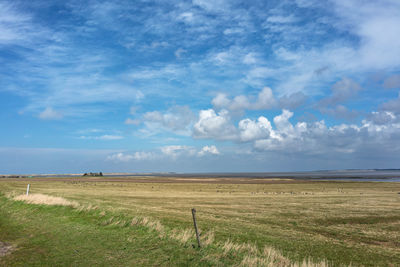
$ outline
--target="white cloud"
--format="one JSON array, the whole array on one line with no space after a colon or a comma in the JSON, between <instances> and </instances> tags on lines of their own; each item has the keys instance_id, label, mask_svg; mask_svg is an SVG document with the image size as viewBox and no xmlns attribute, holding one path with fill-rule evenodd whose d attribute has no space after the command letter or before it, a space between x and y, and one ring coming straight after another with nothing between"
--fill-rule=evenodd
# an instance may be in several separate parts
<instances>
[{"instance_id":1,"label":"white cloud","mask_svg":"<svg viewBox=\"0 0 400 267\"><path fill-rule=\"evenodd\" d=\"M102 140L119 140L124 138L123 136L117 135L101 135L103 136L95 137L95 139Z\"/></svg>"},{"instance_id":2,"label":"white cloud","mask_svg":"<svg viewBox=\"0 0 400 267\"><path fill-rule=\"evenodd\" d=\"M146 160L150 160L155 158L155 154L153 152L137 151L132 154L128 154L120 152L112 155L107 156L107 160L113 161L116 162L128 162L136 160L137 161Z\"/></svg>"},{"instance_id":3,"label":"white cloud","mask_svg":"<svg viewBox=\"0 0 400 267\"><path fill-rule=\"evenodd\" d=\"M179 156L184 155L193 156L196 152L194 148L189 146L175 145L170 145L172 146L167 146L161 147L161 152L165 155L173 159L175 159Z\"/></svg>"},{"instance_id":4,"label":"white cloud","mask_svg":"<svg viewBox=\"0 0 400 267\"><path fill-rule=\"evenodd\" d=\"M56 111L52 108L51 107L47 107L46 109L39 114L39 118L45 120L57 120L63 118L63 116L60 112Z\"/></svg>"},{"instance_id":5,"label":"white cloud","mask_svg":"<svg viewBox=\"0 0 400 267\"><path fill-rule=\"evenodd\" d=\"M321 93L321 85L345 73L350 77L356 76L361 73L384 70L389 72L398 69L399 63L397 59L400 55L400 41L398 37L400 33L400 19L398 15L400 11L400 4L397 0L375 1L349 0L351 1L336 0L330 2L333 8L333 15L319 16L317 20L301 26L297 24L273 24L269 29L274 39L281 38L279 45L274 41L275 53L280 63L287 61L287 64L281 64L275 70L274 78L279 81L275 87L279 95L292 93L299 90L312 95ZM314 44L315 40L320 40L327 36L327 25L336 31L351 36L352 40L357 40L356 44L347 38L342 38L338 36L333 40L323 42L319 41L319 45ZM306 7L318 10L326 9L326 6L319 1L307 2ZM316 75L316 70L326 67L323 75ZM302 44L310 40L310 44ZM301 44L296 40L302 40ZM284 13L283 9L279 11ZM292 46L293 42L297 44Z\"/></svg>"},{"instance_id":6,"label":"white cloud","mask_svg":"<svg viewBox=\"0 0 400 267\"><path fill-rule=\"evenodd\" d=\"M275 106L276 105L276 101L273 95L272 90L268 87L264 87L260 93L259 93L257 101L254 104L254 106L250 106L249 109L261 110L262 109L269 109Z\"/></svg>"},{"instance_id":7,"label":"white cloud","mask_svg":"<svg viewBox=\"0 0 400 267\"><path fill-rule=\"evenodd\" d=\"M0 3L0 44L10 45L11 44L28 47L36 43L52 40L57 34L52 35L47 29L38 24L34 23L32 15L26 12L22 12L17 9L17 5L13 5L12 1L9 3L4 2Z\"/></svg>"},{"instance_id":8,"label":"white cloud","mask_svg":"<svg viewBox=\"0 0 400 267\"><path fill-rule=\"evenodd\" d=\"M223 31L225 32L222 32L226 35L236 34L240 34L244 32L245 31L241 28L229 28Z\"/></svg>"},{"instance_id":9,"label":"white cloud","mask_svg":"<svg viewBox=\"0 0 400 267\"><path fill-rule=\"evenodd\" d=\"M238 95L240 96L235 96L231 102L230 101L229 106L225 107L232 111L242 111L248 109L251 105L251 104L247 96L243 95Z\"/></svg>"},{"instance_id":10,"label":"white cloud","mask_svg":"<svg viewBox=\"0 0 400 267\"><path fill-rule=\"evenodd\" d=\"M99 133L104 132L104 130L96 128L86 128L88 129L84 129L76 131L76 133L81 134L88 134Z\"/></svg>"},{"instance_id":11,"label":"white cloud","mask_svg":"<svg viewBox=\"0 0 400 267\"><path fill-rule=\"evenodd\" d=\"M296 16L290 15L288 16L272 16L268 17L267 22L274 23L284 24L287 23L293 23L299 20L295 17Z\"/></svg>"},{"instance_id":12,"label":"white cloud","mask_svg":"<svg viewBox=\"0 0 400 267\"><path fill-rule=\"evenodd\" d=\"M389 124L395 122L397 118L396 117L394 113L389 111L379 111L377 112L370 112L372 113L368 116L368 120L372 122L373 124L378 125L384 125Z\"/></svg>"},{"instance_id":13,"label":"white cloud","mask_svg":"<svg viewBox=\"0 0 400 267\"><path fill-rule=\"evenodd\" d=\"M112 154L107 156L106 160L117 162L128 162L139 161L170 160L176 160L183 157L185 158L192 157L210 155L219 155L220 153L215 145L205 146L199 150L191 146L179 145L171 145L167 146L159 147L159 151L148 151L124 152L120 152Z\"/></svg>"},{"instance_id":14,"label":"white cloud","mask_svg":"<svg viewBox=\"0 0 400 267\"><path fill-rule=\"evenodd\" d=\"M233 140L237 138L236 128L232 124L229 116L229 112L226 110L221 110L217 115L213 109L209 109L207 110L201 110L199 114L199 120L194 124L193 131L193 137L198 138L202 138L222 140Z\"/></svg>"},{"instance_id":15,"label":"white cloud","mask_svg":"<svg viewBox=\"0 0 400 267\"><path fill-rule=\"evenodd\" d=\"M400 41L398 37L400 25L400 20L398 13L400 9L399 1L369 2L368 3L358 0L353 1L337 1L334 3L336 12L342 19L340 26L345 27L359 36L362 40L362 45L359 50L360 58L360 63L380 68L394 66L398 65L398 61L392 55L400 55Z\"/></svg>"},{"instance_id":16,"label":"white cloud","mask_svg":"<svg viewBox=\"0 0 400 267\"><path fill-rule=\"evenodd\" d=\"M221 0L210 1L206 0L194 0L193 3L193 4L198 6L204 9L209 12L217 12L225 10L228 10L229 5L229 1Z\"/></svg>"},{"instance_id":17,"label":"white cloud","mask_svg":"<svg viewBox=\"0 0 400 267\"><path fill-rule=\"evenodd\" d=\"M400 123L396 121L396 116L391 113L379 114L374 112L369 119L363 120L360 126L349 124L344 124L327 127L324 121L320 121L311 123L299 122L294 125L289 122L289 118L294 114L288 111L284 111L281 115L274 117L274 123L277 129L272 129L268 138L259 139L255 140L254 145L255 149L262 151L275 151L281 153L301 153L304 155L332 155L332 153L345 153L343 154L358 153L361 155L367 151L385 151L388 153L396 151L400 151L400 136L398 132L400 128Z\"/></svg>"},{"instance_id":18,"label":"white cloud","mask_svg":"<svg viewBox=\"0 0 400 267\"><path fill-rule=\"evenodd\" d=\"M256 53L250 52L251 53L246 54L243 59L243 63L251 65L251 64L255 64L259 61L257 59L257 55Z\"/></svg>"},{"instance_id":19,"label":"white cloud","mask_svg":"<svg viewBox=\"0 0 400 267\"><path fill-rule=\"evenodd\" d=\"M257 121L254 121L250 119L244 119L239 122L240 140L244 142L252 141L258 139L267 138L269 135L272 129L272 127L268 119L262 116L260 117L259 117Z\"/></svg>"},{"instance_id":20,"label":"white cloud","mask_svg":"<svg viewBox=\"0 0 400 267\"><path fill-rule=\"evenodd\" d=\"M175 51L174 55L175 53L176 58L180 59L187 51L185 49L179 48Z\"/></svg>"},{"instance_id":21,"label":"white cloud","mask_svg":"<svg viewBox=\"0 0 400 267\"><path fill-rule=\"evenodd\" d=\"M400 151L400 121L395 113L387 111L372 112L368 118L362 121L361 125L347 124L335 125L328 127L324 121L308 122L308 123L300 121L294 124L290 121L294 114L293 112L283 109L281 114L273 117L273 125L266 117L261 116L256 120L246 118L239 121L237 129L232 123L226 110L219 114L211 109L201 111L199 115L199 120L193 129L193 136L199 138L205 138L219 140L227 140L242 143L252 143L255 151L273 151L278 153L287 154L299 153L307 156L318 155L333 155L334 153L345 154L351 154L358 153L359 156L366 151ZM201 151L197 154L204 154Z\"/></svg>"},{"instance_id":22,"label":"white cloud","mask_svg":"<svg viewBox=\"0 0 400 267\"><path fill-rule=\"evenodd\" d=\"M276 127L279 133L281 133L287 136L291 136L293 133L294 129L292 125L289 121L289 119L293 116L293 112L284 109L282 112L282 114L275 117L274 118L273 120Z\"/></svg>"},{"instance_id":23,"label":"white cloud","mask_svg":"<svg viewBox=\"0 0 400 267\"><path fill-rule=\"evenodd\" d=\"M118 135L114 135L104 134L106 135L96 136L87 136L83 135L78 138L80 139L84 139L91 140L89 139L96 140L120 140L124 138L123 136Z\"/></svg>"},{"instance_id":24,"label":"white cloud","mask_svg":"<svg viewBox=\"0 0 400 267\"><path fill-rule=\"evenodd\" d=\"M227 95L222 93L218 93L217 96L212 99L212 105L217 108L223 108L229 106L231 101L227 96Z\"/></svg>"},{"instance_id":25,"label":"white cloud","mask_svg":"<svg viewBox=\"0 0 400 267\"><path fill-rule=\"evenodd\" d=\"M143 120L148 130L158 130L161 128L171 131L178 134L185 135L189 135L189 128L193 122L195 118L193 113L188 106L175 106L163 112L157 111L146 112L143 116Z\"/></svg>"},{"instance_id":26,"label":"white cloud","mask_svg":"<svg viewBox=\"0 0 400 267\"><path fill-rule=\"evenodd\" d=\"M247 71L245 81L251 85L256 86L254 87L260 86L260 85L265 83L265 79L272 77L273 77L276 72L276 70L266 67L254 66L256 67L253 67Z\"/></svg>"},{"instance_id":27,"label":"white cloud","mask_svg":"<svg viewBox=\"0 0 400 267\"><path fill-rule=\"evenodd\" d=\"M193 22L194 18L194 14L191 12L186 12L182 13L182 14L178 16L178 19L185 21L186 23L190 23Z\"/></svg>"},{"instance_id":28,"label":"white cloud","mask_svg":"<svg viewBox=\"0 0 400 267\"><path fill-rule=\"evenodd\" d=\"M216 147L215 145L210 145L212 146L204 146L198 153L199 156L203 156L207 154L217 155L221 154L220 153Z\"/></svg>"},{"instance_id":29,"label":"white cloud","mask_svg":"<svg viewBox=\"0 0 400 267\"><path fill-rule=\"evenodd\" d=\"M244 110L265 110L270 109L276 106L277 102L273 94L271 89L268 87L264 87L259 93L256 98L243 95L236 96L232 100L228 98L225 94L221 93L217 94L217 96L212 100L212 104L213 104L215 108L222 109L227 109L233 111L240 112Z\"/></svg>"},{"instance_id":30,"label":"white cloud","mask_svg":"<svg viewBox=\"0 0 400 267\"><path fill-rule=\"evenodd\" d=\"M138 125L142 122L140 120L136 119L127 118L124 123L128 125Z\"/></svg>"},{"instance_id":31,"label":"white cloud","mask_svg":"<svg viewBox=\"0 0 400 267\"><path fill-rule=\"evenodd\" d=\"M131 106L130 109L130 113L131 115L135 115L136 114L138 109L140 108L136 106Z\"/></svg>"},{"instance_id":32,"label":"white cloud","mask_svg":"<svg viewBox=\"0 0 400 267\"><path fill-rule=\"evenodd\" d=\"M136 160L149 160L155 158L155 154L152 152L140 151L138 151L133 154L133 158Z\"/></svg>"},{"instance_id":33,"label":"white cloud","mask_svg":"<svg viewBox=\"0 0 400 267\"><path fill-rule=\"evenodd\" d=\"M122 153L117 153L109 156L107 156L107 160L119 162L128 162L135 158L131 155Z\"/></svg>"}]
</instances>

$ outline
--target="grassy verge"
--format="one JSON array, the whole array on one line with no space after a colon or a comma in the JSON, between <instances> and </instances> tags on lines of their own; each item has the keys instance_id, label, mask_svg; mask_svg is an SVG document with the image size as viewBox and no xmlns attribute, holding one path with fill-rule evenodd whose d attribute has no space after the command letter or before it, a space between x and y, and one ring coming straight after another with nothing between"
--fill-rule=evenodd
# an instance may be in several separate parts
<instances>
[{"instance_id":1,"label":"grassy verge","mask_svg":"<svg viewBox=\"0 0 400 267\"><path fill-rule=\"evenodd\" d=\"M189 184L98 182L36 182L32 179L31 186L33 192L63 197L72 202L99 207L99 209L84 211L79 208L61 207L44 207L3 200L10 213L1 214L1 235L10 228L18 229L16 237L23 230L27 235L41 236L40 227L50 232L54 239L61 240L56 244L46 239L36 248L47 247L46 253L56 255L42 258L41 264L52 258L70 258L74 260L70 265L86 265L92 262L80 262L74 252L68 252L70 247L82 247L87 257L103 257L92 264L113 264L132 265L135 260L141 265L203 265L218 266L235 265L260 266L267 265L265 259L272 257L283 265L310 259L323 264L328 262L335 266L400 266L400 197L400 183L325 183L253 185L240 184ZM192 229L190 209L196 206L199 226L205 233L214 233L214 238L208 247L199 250L191 248L194 241L192 232L185 237L185 229ZM13 182L0 182L0 192L8 193L13 191L24 192L27 183ZM8 263L19 262L22 255L18 256L16 251L7 257ZM120 251L127 243L129 252L138 250L138 254L130 255ZM154 255L145 251L140 254L141 248L156 247ZM106 240L115 236L117 240L108 247ZM139 238L137 242L128 242L129 235ZM75 237L73 229L80 228L79 236ZM65 231L70 231L65 240L61 234ZM115 259L107 259L105 255L117 255ZM26 249L36 247L27 241ZM62 251L65 255L57 255L53 250ZM45 218L48 226L44 227L41 218ZM71 220L77 224L68 224ZM0 213L7 209L2 207Z\"/></svg>"},{"instance_id":2,"label":"grassy verge","mask_svg":"<svg viewBox=\"0 0 400 267\"><path fill-rule=\"evenodd\" d=\"M193 231L189 229L182 230L166 228L162 224L147 217L129 217L119 214L102 211L95 207L78 206L76 202L63 201L54 205L54 199L45 195L38 194L31 197L16 196L13 200L0 195L0 239L12 243L16 250L0 259L0 264L6 266L19 266L23 265L36 266L232 266L288 266L293 264L273 248L266 248L262 251L258 250L256 246L249 244L237 244L230 241L212 244L213 240L213 233L203 234L202 241L203 246L199 249L195 245ZM304 262L304 266L314 266L313 262ZM46 205L44 199L50 199L50 205Z\"/></svg>"},{"instance_id":3,"label":"grassy verge","mask_svg":"<svg viewBox=\"0 0 400 267\"><path fill-rule=\"evenodd\" d=\"M133 227L125 223L129 219L122 216L117 217L111 214L106 215L96 210L75 209L71 207L35 205L8 200L4 197L0 197L0 240L6 241L15 244L16 250L12 253L2 258L0 262L5 266L18 266L22 265L39 266L139 266L174 265L178 266L197 265L220 265L220 262L207 262L203 253L207 253L207 249L197 250L188 245L184 245L172 239L160 237L158 232L153 231L149 228L138 224Z\"/></svg>"}]
</instances>

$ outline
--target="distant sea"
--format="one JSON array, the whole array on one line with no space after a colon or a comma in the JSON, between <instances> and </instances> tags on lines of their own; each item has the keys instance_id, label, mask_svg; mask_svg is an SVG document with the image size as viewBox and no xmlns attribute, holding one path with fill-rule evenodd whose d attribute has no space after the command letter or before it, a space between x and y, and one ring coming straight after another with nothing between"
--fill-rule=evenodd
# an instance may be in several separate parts
<instances>
[{"instance_id":1,"label":"distant sea","mask_svg":"<svg viewBox=\"0 0 400 267\"><path fill-rule=\"evenodd\" d=\"M177 173L173 172L163 173L102 173L106 177L135 177L146 176L159 177L204 178L243 178L266 179L279 178L309 180L334 180L347 181L396 182L400 182L400 169L371 169L367 170L326 170L314 171L292 172L227 172L201 173ZM37 174L33 175L24 175L30 177L78 177L82 175L78 174L44 174L40 175Z\"/></svg>"},{"instance_id":2,"label":"distant sea","mask_svg":"<svg viewBox=\"0 0 400 267\"><path fill-rule=\"evenodd\" d=\"M218 178L263 178L267 179L278 178L321 180L369 181L399 182L400 182L400 169L373 169L369 170L324 170L318 171L296 172L258 172L216 173L146 173L124 174L112 175L114 174L106 174L106 176L149 176L172 177L203 177L207 178L211 177Z\"/></svg>"}]
</instances>

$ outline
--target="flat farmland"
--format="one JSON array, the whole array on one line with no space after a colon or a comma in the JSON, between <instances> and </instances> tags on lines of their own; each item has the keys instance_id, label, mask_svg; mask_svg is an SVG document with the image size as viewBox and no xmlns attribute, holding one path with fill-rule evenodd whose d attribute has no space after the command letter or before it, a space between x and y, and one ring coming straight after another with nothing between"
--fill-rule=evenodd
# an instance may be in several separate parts
<instances>
[{"instance_id":1,"label":"flat farmland","mask_svg":"<svg viewBox=\"0 0 400 267\"><path fill-rule=\"evenodd\" d=\"M106 265L179 266L297 266L400 266L400 183L380 182L344 182L297 180L286 179L166 177L98 177L76 178L56 178L0 179L1 206L0 217L0 241L11 245L16 249L0 258L0 263L7 266L26 264L29 256L33 265L75 265L84 266L90 264ZM27 183L31 185L30 194L59 197L75 204L64 206L57 205L29 204L15 199L17 195L25 194ZM197 248L194 234L191 208L196 208L197 223L201 232L202 249Z\"/></svg>"}]
</instances>

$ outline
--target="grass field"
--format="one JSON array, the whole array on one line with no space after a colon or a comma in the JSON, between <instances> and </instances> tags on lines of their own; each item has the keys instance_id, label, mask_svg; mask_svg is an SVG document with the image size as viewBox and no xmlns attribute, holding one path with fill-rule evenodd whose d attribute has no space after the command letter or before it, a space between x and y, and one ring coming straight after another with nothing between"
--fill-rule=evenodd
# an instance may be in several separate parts
<instances>
[{"instance_id":1,"label":"grass field","mask_svg":"<svg viewBox=\"0 0 400 267\"><path fill-rule=\"evenodd\" d=\"M54 179L48 178L24 180L0 179L0 241L12 245L15 250L0 258L0 265L9 266L26 264L40 266L44 265L79 266L99 265L138 266L228 266L232 265L253 266L325 266L400 266L400 183L368 182L299 182L287 180L164 178L82 178ZM31 193L45 198L44 204L48 196L61 197L67 204L61 205L30 204L14 197L25 193L27 183L31 183ZM199 249L195 247L191 208L196 208L203 247Z\"/></svg>"}]
</instances>

